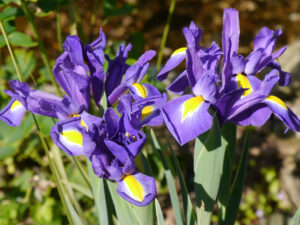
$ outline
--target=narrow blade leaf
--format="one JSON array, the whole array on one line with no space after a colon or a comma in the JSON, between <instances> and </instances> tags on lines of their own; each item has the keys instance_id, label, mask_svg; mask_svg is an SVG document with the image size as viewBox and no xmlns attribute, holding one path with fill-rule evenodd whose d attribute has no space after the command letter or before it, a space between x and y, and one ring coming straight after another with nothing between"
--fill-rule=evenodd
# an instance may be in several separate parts
<instances>
[{"instance_id":1,"label":"narrow blade leaf","mask_svg":"<svg viewBox=\"0 0 300 225\"><path fill-rule=\"evenodd\" d=\"M153 131L154 130L150 130L151 138L153 146L153 149L156 154L158 154L162 161L164 167L166 179L168 184L171 201L173 207L176 223L178 225L182 225L185 223L184 222L180 207L180 203L178 197L175 186L175 182L171 172L166 162L165 156L164 156L159 144Z\"/></svg>"},{"instance_id":2,"label":"narrow blade leaf","mask_svg":"<svg viewBox=\"0 0 300 225\"><path fill-rule=\"evenodd\" d=\"M173 162L175 166L176 172L178 176L180 184L180 186L182 197L184 211L186 219L186 224L189 225L194 225L196 221L196 216L190 199L186 185L181 171L179 163L175 155L171 145L168 143L170 151L172 156Z\"/></svg>"},{"instance_id":3,"label":"narrow blade leaf","mask_svg":"<svg viewBox=\"0 0 300 225\"><path fill-rule=\"evenodd\" d=\"M246 134L245 141L244 143L242 156L235 179L233 184L228 202L228 203L225 216L224 224L229 225L233 225L235 222L237 215L242 194L243 187L246 170L248 154L249 147L250 141L250 131L248 130Z\"/></svg>"},{"instance_id":4,"label":"narrow blade leaf","mask_svg":"<svg viewBox=\"0 0 300 225\"><path fill-rule=\"evenodd\" d=\"M219 125L217 120L214 120L212 127L209 131L203 134L196 139L194 155L195 190L196 194L197 216L198 224L205 225L209 225L211 220L212 213L219 188L222 172L223 166L224 152L224 147L222 143Z\"/></svg>"}]
</instances>

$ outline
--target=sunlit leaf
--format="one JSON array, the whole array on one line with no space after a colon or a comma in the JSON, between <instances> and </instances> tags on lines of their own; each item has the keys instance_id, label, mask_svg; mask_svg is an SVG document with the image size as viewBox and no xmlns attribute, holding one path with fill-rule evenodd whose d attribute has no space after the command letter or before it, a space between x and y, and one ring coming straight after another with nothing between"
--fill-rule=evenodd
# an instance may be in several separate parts
<instances>
[{"instance_id":1,"label":"sunlit leaf","mask_svg":"<svg viewBox=\"0 0 300 225\"><path fill-rule=\"evenodd\" d=\"M205 225L209 225L211 221L211 218L219 188L222 173L224 153L225 153L222 143L219 125L217 120L215 120L210 130L203 134L197 137L195 145L194 156L195 190L196 194L197 214L197 218L198 224Z\"/></svg>"}]
</instances>

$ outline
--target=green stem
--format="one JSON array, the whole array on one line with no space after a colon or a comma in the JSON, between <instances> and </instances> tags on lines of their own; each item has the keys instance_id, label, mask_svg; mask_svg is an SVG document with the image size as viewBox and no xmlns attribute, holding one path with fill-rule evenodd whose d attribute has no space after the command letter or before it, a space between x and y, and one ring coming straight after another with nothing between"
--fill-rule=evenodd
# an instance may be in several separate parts
<instances>
[{"instance_id":1,"label":"green stem","mask_svg":"<svg viewBox=\"0 0 300 225\"><path fill-rule=\"evenodd\" d=\"M70 24L70 31L71 35L77 35L77 24L75 18L75 14L73 0L70 0L69 8Z\"/></svg>"},{"instance_id":2,"label":"green stem","mask_svg":"<svg viewBox=\"0 0 300 225\"><path fill-rule=\"evenodd\" d=\"M40 50L42 59L46 69L48 75L58 94L58 95L62 96L62 93L58 85L52 72L50 62L46 53L45 47L37 30L37 28L34 22L34 20L33 16L29 10L24 0L21 0L23 10L31 28L34 36L38 43L38 46Z\"/></svg>"},{"instance_id":3,"label":"green stem","mask_svg":"<svg viewBox=\"0 0 300 225\"><path fill-rule=\"evenodd\" d=\"M8 49L12 59L13 64L17 74L19 80L22 82L22 78L18 65L17 67L17 63L15 59L14 52L13 52L9 43L7 35L3 26L2 22L0 20L0 28L3 35Z\"/></svg>"},{"instance_id":4,"label":"green stem","mask_svg":"<svg viewBox=\"0 0 300 225\"><path fill-rule=\"evenodd\" d=\"M72 217L67 207L65 198L63 194L62 184L61 184L57 174L57 171L55 170L55 166L49 151L49 146L42 134L40 128L36 119L33 113L31 113L32 116L40 139L47 156L49 160L50 168L53 174L55 179L55 183L57 184L59 194L66 212L70 224L74 224ZM14 66L19 78L19 81L22 81L22 77L18 66L15 59L14 53L12 50L8 40L7 35L3 26L2 22L0 20L0 28L3 35L5 39L7 47L8 47L10 55L12 59Z\"/></svg>"},{"instance_id":5,"label":"green stem","mask_svg":"<svg viewBox=\"0 0 300 225\"><path fill-rule=\"evenodd\" d=\"M164 50L167 38L170 27L171 19L175 8L176 0L171 0L171 3L169 8L169 12L166 25L164 29L161 43L156 66L156 70L158 71L160 69L163 55L163 50Z\"/></svg>"},{"instance_id":6,"label":"green stem","mask_svg":"<svg viewBox=\"0 0 300 225\"><path fill-rule=\"evenodd\" d=\"M57 31L57 35L58 47L60 54L63 51L62 46L62 35L61 26L60 11L60 6L58 1L57 6L56 19Z\"/></svg>"},{"instance_id":7,"label":"green stem","mask_svg":"<svg viewBox=\"0 0 300 225\"><path fill-rule=\"evenodd\" d=\"M73 156L72 158L71 156L71 159L76 166L78 168L81 175L85 181L92 193L92 187L90 182L88 176L82 167L81 163L79 162L77 158Z\"/></svg>"},{"instance_id":8,"label":"green stem","mask_svg":"<svg viewBox=\"0 0 300 225\"><path fill-rule=\"evenodd\" d=\"M96 19L96 15L98 7L99 0L94 0L93 3L93 9L90 21L90 24L91 26L95 25Z\"/></svg>"}]
</instances>

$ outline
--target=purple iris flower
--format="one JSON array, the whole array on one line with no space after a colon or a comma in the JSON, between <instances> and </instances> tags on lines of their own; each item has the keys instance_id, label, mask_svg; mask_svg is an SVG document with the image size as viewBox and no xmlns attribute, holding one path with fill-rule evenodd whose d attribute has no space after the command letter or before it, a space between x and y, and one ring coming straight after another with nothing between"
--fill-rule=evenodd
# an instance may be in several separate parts
<instances>
[{"instance_id":1,"label":"purple iris flower","mask_svg":"<svg viewBox=\"0 0 300 225\"><path fill-rule=\"evenodd\" d=\"M19 125L26 110L38 114L51 117L58 118L61 120L76 116L80 114L84 111L88 111L90 100L90 86L88 72L89 74L89 67L84 63L83 54L83 48L78 36L69 36L66 40L64 44L65 51L56 61L53 71L56 79L59 84L67 94L61 98L45 92L37 90L32 90L26 83L17 81L10 81L10 83L12 90L5 92L13 98L9 103L0 113L0 119L12 126L17 126Z\"/></svg>"},{"instance_id":2,"label":"purple iris flower","mask_svg":"<svg viewBox=\"0 0 300 225\"><path fill-rule=\"evenodd\" d=\"M200 43L203 33L202 29L199 29L197 25L192 21L189 27L184 27L183 30L184 35L187 42L187 47L183 47L178 49L173 52L171 56L167 61L165 65L158 74L157 77L158 80L161 81L167 78L169 72L179 65L183 60L187 58L187 48L190 47L195 48L198 56L200 58L202 65L206 70L215 69L217 68L217 64L220 59L222 53L218 45L214 41L209 48L205 48L201 47L199 43ZM180 95L184 93L185 89L188 87L189 83L187 75L187 71L185 70L175 79L171 85L166 88L168 90Z\"/></svg>"},{"instance_id":3,"label":"purple iris flower","mask_svg":"<svg viewBox=\"0 0 300 225\"><path fill-rule=\"evenodd\" d=\"M150 203L156 197L156 190L154 178L145 175L138 172L135 167L134 159L140 151L145 143L146 137L144 133L134 128L131 124L127 114L123 113L120 119L112 108L108 108L105 112L103 118L92 116L87 113L82 113L79 117L71 118L67 120L61 121L54 126L51 131L51 137L57 145L69 155L84 155L88 157L92 163L95 174L99 177L111 180L117 182L117 190L118 194L128 201L139 206L144 206Z\"/></svg>"},{"instance_id":4,"label":"purple iris flower","mask_svg":"<svg viewBox=\"0 0 300 225\"><path fill-rule=\"evenodd\" d=\"M239 37L240 32L238 11L234 9L225 9L223 17L223 26L222 41L224 56L224 64L222 72L222 86L225 92L228 92L228 89L231 90L230 87L226 90L226 86L230 84L234 75L242 74L247 76L254 76L260 72L266 67L269 67L275 69L279 72L280 79L279 80L279 84L285 86L289 85L291 80L291 74L288 73L281 70L281 66L275 60L285 52L286 47L281 48L275 52L273 52L275 45L278 39L282 32L281 30L273 31L264 26L258 33L254 40L254 48L252 52L245 58L241 55L238 54Z\"/></svg>"},{"instance_id":5,"label":"purple iris flower","mask_svg":"<svg viewBox=\"0 0 300 225\"><path fill-rule=\"evenodd\" d=\"M211 128L213 118L209 111L210 104L215 102L218 92L216 84L216 79L217 75L215 69L206 70L197 54L197 51L195 47L189 47L187 50L187 78L193 94L184 95L169 102L163 107L163 112L164 120L170 132L181 146Z\"/></svg>"},{"instance_id":6,"label":"purple iris flower","mask_svg":"<svg viewBox=\"0 0 300 225\"><path fill-rule=\"evenodd\" d=\"M129 90L135 99L140 99L145 98L151 96L155 96L160 95L160 92L154 87L149 84L140 84L147 71L149 66L149 61L156 55L155 51L151 50L146 51L137 61L134 65L128 66L125 62L127 58L128 52L131 48L131 45L128 45L125 49L125 45L121 45L117 54L116 58L113 60L109 60L109 66L107 72L107 77L105 82L105 86L106 94L108 97L108 101L109 105L113 105L125 91L129 89ZM125 74L123 81L123 74Z\"/></svg>"},{"instance_id":7,"label":"purple iris flower","mask_svg":"<svg viewBox=\"0 0 300 225\"><path fill-rule=\"evenodd\" d=\"M119 113L126 113L130 119L131 125L137 129L140 129L146 125L151 126L159 126L163 124L162 107L166 105L167 101L167 95L164 93L163 95L159 96L160 95L149 97L132 102L130 95L124 95L120 97L120 101L117 107Z\"/></svg>"},{"instance_id":8,"label":"purple iris flower","mask_svg":"<svg viewBox=\"0 0 300 225\"><path fill-rule=\"evenodd\" d=\"M221 96L215 105L218 110L219 120L223 123L229 120L244 126L248 125L259 126L263 125L273 113L284 122L287 127L295 131L300 131L300 123L297 117L286 105L282 100L277 97L270 94L272 88L278 82L282 85L288 85L290 82L290 74L282 71L280 65L274 61L279 56L285 51L285 47L273 53L274 46L281 32L279 29L275 32L265 27L261 29L259 33L254 40L254 51L246 58L237 54L239 38L239 25L238 12L234 9L225 9L223 21L223 39L222 37L224 56L224 62L222 72L222 81ZM267 66L275 69L265 76L265 80L261 81L254 76L262 70Z\"/></svg>"}]
</instances>

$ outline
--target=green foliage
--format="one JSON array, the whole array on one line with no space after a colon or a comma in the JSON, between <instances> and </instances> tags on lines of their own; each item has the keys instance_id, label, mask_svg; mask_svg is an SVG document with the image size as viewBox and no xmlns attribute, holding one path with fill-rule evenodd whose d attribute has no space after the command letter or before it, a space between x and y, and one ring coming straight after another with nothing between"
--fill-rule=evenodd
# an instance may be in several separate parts
<instances>
[{"instance_id":1,"label":"green foliage","mask_svg":"<svg viewBox=\"0 0 300 225\"><path fill-rule=\"evenodd\" d=\"M29 50L27 51L23 49L16 49L15 52L16 60L20 68L20 70L23 75L23 80L27 80L29 77L34 71L36 67L37 62L33 51ZM18 79L17 75L14 68L12 61L12 59L8 56L5 60L5 65L0 68L0 77L4 77L7 80L13 80Z\"/></svg>"},{"instance_id":2,"label":"green foliage","mask_svg":"<svg viewBox=\"0 0 300 225\"><path fill-rule=\"evenodd\" d=\"M4 22L9 20L13 20L17 17L23 15L22 9L21 11L19 8L17 8L9 6L8 6L3 10L1 11L0 16L0 21Z\"/></svg>"},{"instance_id":3,"label":"green foliage","mask_svg":"<svg viewBox=\"0 0 300 225\"><path fill-rule=\"evenodd\" d=\"M106 17L117 16L123 15L126 14L130 14L133 10L135 8L132 4L126 3L125 3L120 7L118 7L117 0L104 0L103 2L102 0L102 5L104 13Z\"/></svg>"},{"instance_id":4,"label":"green foliage","mask_svg":"<svg viewBox=\"0 0 300 225\"><path fill-rule=\"evenodd\" d=\"M221 138L220 128L217 120L215 119L211 129L205 133L199 136L196 140L194 154L194 170L195 176L194 180L195 184L196 199L197 209L197 216L198 224L205 225L210 223L213 210L218 191L222 173L225 148L226 145Z\"/></svg>"}]
</instances>

